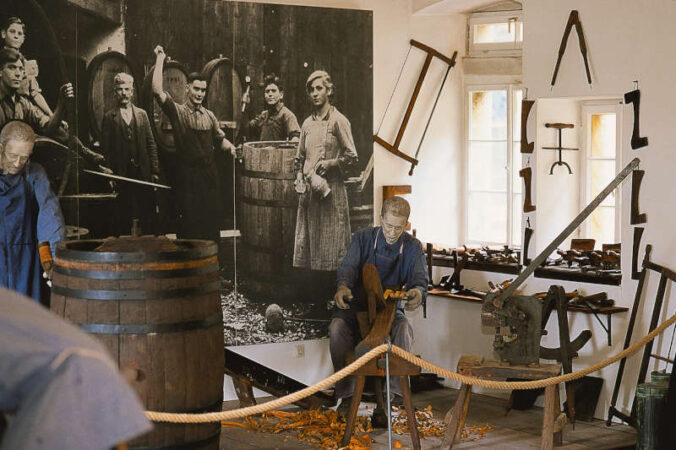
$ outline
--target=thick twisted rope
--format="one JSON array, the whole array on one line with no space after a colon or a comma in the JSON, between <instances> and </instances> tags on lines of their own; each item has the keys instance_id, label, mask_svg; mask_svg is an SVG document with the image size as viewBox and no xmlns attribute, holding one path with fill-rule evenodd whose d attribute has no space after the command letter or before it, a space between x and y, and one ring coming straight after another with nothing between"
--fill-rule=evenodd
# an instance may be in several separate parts
<instances>
[{"instance_id":1,"label":"thick twisted rope","mask_svg":"<svg viewBox=\"0 0 676 450\"><path fill-rule=\"evenodd\" d=\"M396 346L391 346L391 352L402 359L443 377L469 385L493 389L508 390L527 390L541 388L552 385L571 381L598 370L635 353L676 322L676 314L674 314L643 338L621 352L582 370L554 377L539 380L510 382L489 380L460 374L428 362ZM170 413L150 411L146 411L147 418L157 422L184 423L204 423L235 419L257 414L285 406L332 386L335 382L352 374L371 360L379 355L387 352L390 347L386 344L382 344L362 356L349 365L323 380L311 386L268 402L249 407L226 411L200 414Z\"/></svg>"}]
</instances>

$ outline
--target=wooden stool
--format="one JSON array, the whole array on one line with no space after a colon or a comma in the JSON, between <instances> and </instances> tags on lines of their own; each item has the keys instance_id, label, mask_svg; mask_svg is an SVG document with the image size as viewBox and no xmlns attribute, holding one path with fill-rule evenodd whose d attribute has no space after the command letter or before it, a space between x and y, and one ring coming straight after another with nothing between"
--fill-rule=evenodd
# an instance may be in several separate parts
<instances>
[{"instance_id":1,"label":"wooden stool","mask_svg":"<svg viewBox=\"0 0 676 450\"><path fill-rule=\"evenodd\" d=\"M391 377L399 376L404 404L405 409L407 416L412 443L415 450L421 449L414 409L413 407L409 382L409 376L420 374L421 368L406 361L395 355L391 354L389 358L390 367L389 371ZM379 357L372 360L355 372L356 382L352 397L344 435L341 445L344 447L349 445L353 431L360 402L362 397L366 376L386 377L386 362L385 355L379 355ZM382 401L382 389L376 388L377 400L379 407ZM377 385L381 385L379 378ZM352 362L348 360L348 364Z\"/></svg>"},{"instance_id":2,"label":"wooden stool","mask_svg":"<svg viewBox=\"0 0 676 450\"><path fill-rule=\"evenodd\" d=\"M561 372L561 364L542 364L537 367L510 365L494 361L483 361L483 355L463 355L458 363L457 369L458 373L469 376L492 378L517 378L529 380L538 380L558 376ZM566 423L566 415L561 412L559 394L559 384L545 387L545 395L544 414L541 445L541 449L546 450L552 449L554 445L562 445L562 430ZM471 385L462 384L459 394L454 406L446 415L447 430L443 440L441 448L452 449L454 443L460 440L468 410L471 391Z\"/></svg>"}]
</instances>

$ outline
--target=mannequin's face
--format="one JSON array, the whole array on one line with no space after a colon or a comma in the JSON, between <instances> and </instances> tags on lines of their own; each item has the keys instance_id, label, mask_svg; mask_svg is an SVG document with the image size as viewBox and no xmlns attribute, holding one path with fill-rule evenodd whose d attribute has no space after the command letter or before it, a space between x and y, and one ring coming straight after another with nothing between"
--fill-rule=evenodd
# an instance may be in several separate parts
<instances>
[{"instance_id":1,"label":"mannequin's face","mask_svg":"<svg viewBox=\"0 0 676 450\"><path fill-rule=\"evenodd\" d=\"M32 152L34 144L32 142L28 142L16 140L9 140L4 146L0 144L0 170L3 174L7 174L11 175L19 173L25 166Z\"/></svg>"},{"instance_id":2,"label":"mannequin's face","mask_svg":"<svg viewBox=\"0 0 676 450\"><path fill-rule=\"evenodd\" d=\"M388 211L381 218L382 229L387 243L392 244L397 241L404 231L408 222L407 218L403 216L395 215Z\"/></svg>"}]
</instances>

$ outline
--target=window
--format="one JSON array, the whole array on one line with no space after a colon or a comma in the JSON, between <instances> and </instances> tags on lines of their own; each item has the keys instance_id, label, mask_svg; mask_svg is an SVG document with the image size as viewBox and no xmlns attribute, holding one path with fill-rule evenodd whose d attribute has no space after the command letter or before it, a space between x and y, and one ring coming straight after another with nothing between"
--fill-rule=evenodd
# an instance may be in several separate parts
<instances>
[{"instance_id":1,"label":"window","mask_svg":"<svg viewBox=\"0 0 676 450\"><path fill-rule=\"evenodd\" d=\"M613 180L620 168L618 143L620 142L620 127L618 127L621 111L617 104L609 105L583 105L582 109L585 129L584 169L585 173L584 205L588 203ZM583 231L586 237L596 239L596 248L600 249L602 244L620 243L620 217L619 190L615 189L590 216L585 222Z\"/></svg>"},{"instance_id":2,"label":"window","mask_svg":"<svg viewBox=\"0 0 676 450\"><path fill-rule=\"evenodd\" d=\"M471 56L478 56L490 54L509 55L516 54L520 54L523 40L523 29L522 14L521 10L508 11L479 13L473 13L469 19L469 52Z\"/></svg>"},{"instance_id":3,"label":"window","mask_svg":"<svg viewBox=\"0 0 676 450\"><path fill-rule=\"evenodd\" d=\"M467 159L467 203L466 240L470 245L482 244L520 246L520 226L522 202L522 182L518 173L521 164L520 145L520 119L522 91L513 85L498 87L478 88L469 87L467 95L468 102Z\"/></svg>"}]
</instances>

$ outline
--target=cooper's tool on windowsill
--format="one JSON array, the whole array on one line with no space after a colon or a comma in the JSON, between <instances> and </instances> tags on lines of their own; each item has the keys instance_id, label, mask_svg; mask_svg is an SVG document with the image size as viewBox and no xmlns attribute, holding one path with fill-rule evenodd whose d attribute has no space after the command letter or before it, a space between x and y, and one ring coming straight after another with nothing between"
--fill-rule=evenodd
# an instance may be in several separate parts
<instances>
[{"instance_id":1,"label":"cooper's tool on windowsill","mask_svg":"<svg viewBox=\"0 0 676 450\"><path fill-rule=\"evenodd\" d=\"M573 129L575 124L561 123L546 123L545 126L547 128L553 128L557 130L558 134L558 146L554 147L542 147L543 149L550 150L554 150L558 151L558 160L554 162L550 168L550 175L553 175L553 171L556 166L561 165L566 167L571 175L573 174L572 170L569 164L562 160L562 151L567 150L576 151L580 149L576 148L562 147L562 130L568 128Z\"/></svg>"},{"instance_id":2,"label":"cooper's tool on windowsill","mask_svg":"<svg viewBox=\"0 0 676 450\"><path fill-rule=\"evenodd\" d=\"M456 50L451 58L432 48L415 40L411 40L409 50L396 83L392 92L391 101L397 86L410 52L410 47L415 47L427 53L425 60L401 124L396 136L394 143L391 144L378 135L386 114L389 107L389 101L379 127L373 137L374 141L395 155L407 161L412 165L408 174L412 176L415 166L419 163L418 156L423 142L450 70L455 65L457 54ZM432 108L414 156L412 157L406 154L400 149L400 145L422 86L433 58L437 58L447 64L447 68L437 94Z\"/></svg>"},{"instance_id":3,"label":"cooper's tool on windowsill","mask_svg":"<svg viewBox=\"0 0 676 450\"><path fill-rule=\"evenodd\" d=\"M551 82L552 89L555 84L562 58L565 52L568 39L573 26L575 26L578 37L580 50L583 58L588 83L591 87L592 82L587 53L587 48L581 22L579 18L579 14L577 10L572 10L569 16L562 39L559 50L557 60Z\"/></svg>"}]
</instances>

